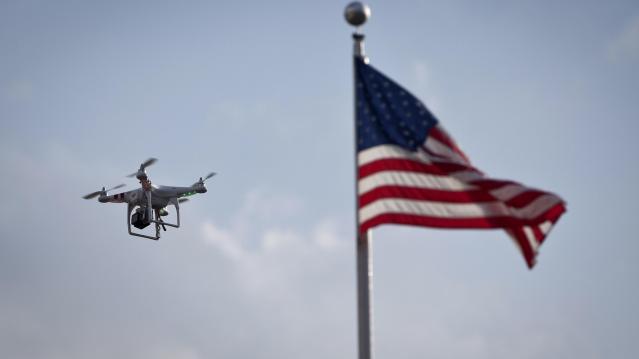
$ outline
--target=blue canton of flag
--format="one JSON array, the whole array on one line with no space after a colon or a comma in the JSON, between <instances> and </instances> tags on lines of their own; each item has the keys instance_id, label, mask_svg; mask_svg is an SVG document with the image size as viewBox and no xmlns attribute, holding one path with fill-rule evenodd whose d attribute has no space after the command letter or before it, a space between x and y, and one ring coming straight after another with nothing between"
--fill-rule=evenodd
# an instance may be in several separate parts
<instances>
[{"instance_id":1,"label":"blue canton of flag","mask_svg":"<svg viewBox=\"0 0 639 359\"><path fill-rule=\"evenodd\" d=\"M356 85L358 140L358 151L382 144L393 144L414 151L424 142L429 131L438 121L422 103L415 97L393 81L382 74L359 58L356 58L357 81Z\"/></svg>"}]
</instances>

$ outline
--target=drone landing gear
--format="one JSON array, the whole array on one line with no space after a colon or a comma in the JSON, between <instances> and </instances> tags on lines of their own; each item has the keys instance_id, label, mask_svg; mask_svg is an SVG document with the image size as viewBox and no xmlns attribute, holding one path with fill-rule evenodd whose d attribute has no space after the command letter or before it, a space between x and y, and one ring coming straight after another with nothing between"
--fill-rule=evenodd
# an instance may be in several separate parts
<instances>
[{"instance_id":1,"label":"drone landing gear","mask_svg":"<svg viewBox=\"0 0 639 359\"><path fill-rule=\"evenodd\" d=\"M180 226L180 218L179 203L177 198L172 198L169 202L169 204L174 206L176 211L176 213L177 223L175 224L163 221L160 214L161 214L161 210L156 210L155 213L155 220L151 220L151 222L155 223L156 225L160 225L163 227L164 231L166 231L166 227L164 226L171 226L169 227L179 228Z\"/></svg>"},{"instance_id":2,"label":"drone landing gear","mask_svg":"<svg viewBox=\"0 0 639 359\"><path fill-rule=\"evenodd\" d=\"M163 230L164 231L166 231L166 228L164 222L161 217L160 210L156 210L155 212L156 216L158 219Z\"/></svg>"},{"instance_id":3,"label":"drone landing gear","mask_svg":"<svg viewBox=\"0 0 639 359\"><path fill-rule=\"evenodd\" d=\"M127 221L128 233L133 236L156 240L159 240L160 236L160 226L166 232L166 226L177 228L180 228L180 217L179 204L176 197L168 202L175 207L177 220L175 224L163 221L160 214L160 210L152 210L150 200L148 205L140 210L133 214L132 213L136 205L128 205L127 212ZM131 228L131 224L139 229L144 229L152 223L155 225L155 236L148 235L134 232Z\"/></svg>"}]
</instances>

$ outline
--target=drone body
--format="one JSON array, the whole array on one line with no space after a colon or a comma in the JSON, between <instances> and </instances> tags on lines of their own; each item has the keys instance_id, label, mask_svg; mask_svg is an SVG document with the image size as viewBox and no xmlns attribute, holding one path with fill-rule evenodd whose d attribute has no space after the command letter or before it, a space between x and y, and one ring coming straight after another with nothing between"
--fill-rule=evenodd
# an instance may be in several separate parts
<instances>
[{"instance_id":1,"label":"drone body","mask_svg":"<svg viewBox=\"0 0 639 359\"><path fill-rule=\"evenodd\" d=\"M166 226L180 228L180 216L179 203L186 201L186 197L208 192L204 182L216 174L211 173L190 186L183 187L173 186L157 186L152 184L146 173L146 168L157 161L152 158L142 163L138 171L127 177L135 177L140 181L141 187L130 191L109 195L108 191L125 186L119 185L107 190L103 186L102 190L91 193L82 198L89 199L98 196L98 201L102 203L127 203L127 224L129 235L156 240L160 239L160 226L166 231ZM177 223L167 223L161 218L169 214L166 207L172 204L176 209ZM143 229L151 224L155 224L155 236L132 231L131 224L138 229Z\"/></svg>"}]
</instances>

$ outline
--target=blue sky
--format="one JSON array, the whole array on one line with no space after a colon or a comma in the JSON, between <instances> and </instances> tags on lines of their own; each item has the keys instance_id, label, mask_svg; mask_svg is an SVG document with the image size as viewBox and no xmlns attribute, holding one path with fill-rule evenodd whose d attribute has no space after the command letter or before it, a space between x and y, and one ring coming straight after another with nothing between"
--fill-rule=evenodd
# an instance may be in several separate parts
<instances>
[{"instance_id":1,"label":"blue sky","mask_svg":"<svg viewBox=\"0 0 639 359\"><path fill-rule=\"evenodd\" d=\"M25 1L0 2L0 166L4 168L0 183L5 190L0 217L0 355L13 358L297 358L352 357L356 356L351 30L341 17L346 2L246 2L238 3L147 1ZM530 272L508 237L500 231L446 231L387 226L374 232L375 290L375 345L378 358L627 358L639 356L638 263L639 244L633 222L639 207L638 125L639 81L639 4L631 1L516 1L371 1L372 17L364 29L370 62L424 101L479 168L494 177L511 179L561 194L569 208L542 247L537 267ZM137 184L123 177L150 156L161 160L148 170L155 184L189 184L210 171L218 171L207 192L183 206L183 228L166 233L159 243L132 239L126 234L124 207L81 200L83 194L125 181L131 189Z\"/></svg>"}]
</instances>

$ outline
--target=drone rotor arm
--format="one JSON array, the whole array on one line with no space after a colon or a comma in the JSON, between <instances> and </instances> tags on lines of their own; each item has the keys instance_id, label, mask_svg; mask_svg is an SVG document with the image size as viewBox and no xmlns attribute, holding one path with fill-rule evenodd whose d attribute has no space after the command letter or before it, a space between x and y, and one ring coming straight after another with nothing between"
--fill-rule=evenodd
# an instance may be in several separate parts
<instances>
[{"instance_id":1,"label":"drone rotor arm","mask_svg":"<svg viewBox=\"0 0 639 359\"><path fill-rule=\"evenodd\" d=\"M108 189L105 189L104 187L100 190L90 193L82 197L84 199L91 199L96 197L100 195L105 195L110 191L121 188L125 186L125 184L120 184L118 185Z\"/></svg>"},{"instance_id":2,"label":"drone rotor arm","mask_svg":"<svg viewBox=\"0 0 639 359\"><path fill-rule=\"evenodd\" d=\"M102 191L97 191L90 193L82 197L84 199L91 199L96 197L102 193Z\"/></svg>"}]
</instances>

